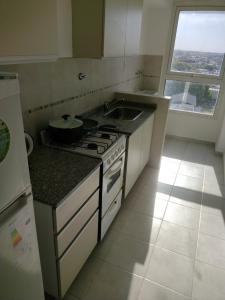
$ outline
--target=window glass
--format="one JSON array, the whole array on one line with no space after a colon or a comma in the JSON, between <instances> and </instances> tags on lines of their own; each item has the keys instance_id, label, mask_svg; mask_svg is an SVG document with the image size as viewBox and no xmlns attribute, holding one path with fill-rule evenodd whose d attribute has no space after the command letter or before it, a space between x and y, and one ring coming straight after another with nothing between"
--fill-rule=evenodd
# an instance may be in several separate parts
<instances>
[{"instance_id":1,"label":"window glass","mask_svg":"<svg viewBox=\"0 0 225 300\"><path fill-rule=\"evenodd\" d=\"M174 72L191 73L215 76L219 76L221 73L225 50L225 11L181 11L179 15L175 40L175 43L172 56L172 60L170 70Z\"/></svg>"},{"instance_id":2,"label":"window glass","mask_svg":"<svg viewBox=\"0 0 225 300\"><path fill-rule=\"evenodd\" d=\"M195 83L187 81L171 80L167 80L165 87L165 96L171 96L172 98L170 106L171 109L178 110L193 112L212 115L214 114L215 109L218 99L220 89L220 85L212 84L207 84Z\"/></svg>"}]
</instances>

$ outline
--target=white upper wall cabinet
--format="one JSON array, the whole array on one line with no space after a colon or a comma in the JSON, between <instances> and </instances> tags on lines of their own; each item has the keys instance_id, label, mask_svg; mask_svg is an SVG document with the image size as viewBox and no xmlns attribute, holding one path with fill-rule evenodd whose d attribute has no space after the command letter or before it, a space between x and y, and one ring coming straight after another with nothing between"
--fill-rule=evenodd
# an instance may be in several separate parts
<instances>
[{"instance_id":1,"label":"white upper wall cabinet","mask_svg":"<svg viewBox=\"0 0 225 300\"><path fill-rule=\"evenodd\" d=\"M72 7L71 0L57 0L57 10L58 14L57 16L58 32L57 30L58 38L58 56L61 57L72 57Z\"/></svg>"},{"instance_id":2,"label":"white upper wall cabinet","mask_svg":"<svg viewBox=\"0 0 225 300\"><path fill-rule=\"evenodd\" d=\"M73 57L87 57L91 58L112 57L139 54L140 37L141 29L143 2L143 0L76 0L72 0L72 15L73 23L72 27L73 35Z\"/></svg>"},{"instance_id":3,"label":"white upper wall cabinet","mask_svg":"<svg viewBox=\"0 0 225 300\"><path fill-rule=\"evenodd\" d=\"M18 1L8 0L0 0L0 64L27 62L50 60L54 60L60 57L78 57L91 58L114 57L139 54L140 35L142 18L143 0L37 0L22 0Z\"/></svg>"},{"instance_id":4,"label":"white upper wall cabinet","mask_svg":"<svg viewBox=\"0 0 225 300\"><path fill-rule=\"evenodd\" d=\"M102 55L106 57L119 56L123 56L124 54L126 34L126 24L127 4L127 0L105 0L105 7L104 42L104 55Z\"/></svg>"},{"instance_id":5,"label":"white upper wall cabinet","mask_svg":"<svg viewBox=\"0 0 225 300\"><path fill-rule=\"evenodd\" d=\"M140 50L140 46L141 28L142 23L143 5L143 0L127 0L128 4L127 14L126 31L126 37L125 54L128 55L132 55L139 54Z\"/></svg>"},{"instance_id":6,"label":"white upper wall cabinet","mask_svg":"<svg viewBox=\"0 0 225 300\"><path fill-rule=\"evenodd\" d=\"M18 60L27 60L29 56L31 60L40 57L44 58L55 57L58 55L57 42L57 1L53 0L21 0L17 1L9 0L0 0L0 38L1 42L0 47L0 62Z\"/></svg>"}]
</instances>

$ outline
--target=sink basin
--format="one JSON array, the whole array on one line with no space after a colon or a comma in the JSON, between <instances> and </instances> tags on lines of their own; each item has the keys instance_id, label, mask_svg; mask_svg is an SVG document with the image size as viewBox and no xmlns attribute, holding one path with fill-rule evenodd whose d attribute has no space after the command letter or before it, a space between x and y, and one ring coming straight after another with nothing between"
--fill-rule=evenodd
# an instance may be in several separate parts
<instances>
[{"instance_id":1,"label":"sink basin","mask_svg":"<svg viewBox=\"0 0 225 300\"><path fill-rule=\"evenodd\" d=\"M119 120L133 121L140 117L143 112L142 110L134 108L124 107L117 107L112 110L104 115L105 118L107 118Z\"/></svg>"}]
</instances>

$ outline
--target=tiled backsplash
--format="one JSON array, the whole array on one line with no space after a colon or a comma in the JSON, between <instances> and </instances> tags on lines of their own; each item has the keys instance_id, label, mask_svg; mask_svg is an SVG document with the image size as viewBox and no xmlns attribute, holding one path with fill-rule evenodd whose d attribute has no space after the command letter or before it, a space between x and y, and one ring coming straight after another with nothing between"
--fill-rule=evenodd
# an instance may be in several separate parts
<instances>
[{"instance_id":1,"label":"tiled backsplash","mask_svg":"<svg viewBox=\"0 0 225 300\"><path fill-rule=\"evenodd\" d=\"M50 119L57 118L66 113L76 115L94 108L113 98L116 91L133 91L141 89L154 89L157 85L159 81L161 66L161 62L160 57L144 56L131 56L127 57L108 58L98 59L61 59L55 62L20 64L16 65L0 66L0 71L17 72L19 75L21 94L21 101L24 119L25 130L36 137L41 128L45 127ZM82 81L78 79L78 75L81 71L89 76ZM135 74L139 71L144 72L144 79L142 75Z\"/></svg>"}]
</instances>

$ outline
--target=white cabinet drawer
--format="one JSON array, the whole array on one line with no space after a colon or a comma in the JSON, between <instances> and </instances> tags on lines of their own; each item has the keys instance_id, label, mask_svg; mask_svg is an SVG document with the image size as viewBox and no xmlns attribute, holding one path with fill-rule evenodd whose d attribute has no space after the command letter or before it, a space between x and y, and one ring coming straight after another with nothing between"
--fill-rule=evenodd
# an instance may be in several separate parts
<instances>
[{"instance_id":1,"label":"white cabinet drawer","mask_svg":"<svg viewBox=\"0 0 225 300\"><path fill-rule=\"evenodd\" d=\"M55 214L56 232L60 231L63 227L73 216L85 202L93 193L99 186L100 174L100 168L99 168L91 175L64 201L62 203L59 207L56 208Z\"/></svg>"},{"instance_id":2,"label":"white cabinet drawer","mask_svg":"<svg viewBox=\"0 0 225 300\"><path fill-rule=\"evenodd\" d=\"M80 231L90 218L97 209L99 205L99 190L97 190L94 194L82 208L62 231L58 236L57 239L58 257L60 257L72 241Z\"/></svg>"},{"instance_id":3,"label":"white cabinet drawer","mask_svg":"<svg viewBox=\"0 0 225 300\"><path fill-rule=\"evenodd\" d=\"M59 270L60 281L61 297L63 297L72 283L97 243L98 235L98 218L99 210L98 210L74 242L61 259L60 259L58 264Z\"/></svg>"},{"instance_id":4,"label":"white cabinet drawer","mask_svg":"<svg viewBox=\"0 0 225 300\"><path fill-rule=\"evenodd\" d=\"M122 195L122 191L121 191L116 198L112 203L106 213L102 220L101 225L101 240L102 240L107 231L116 215L118 212L121 206Z\"/></svg>"}]
</instances>

